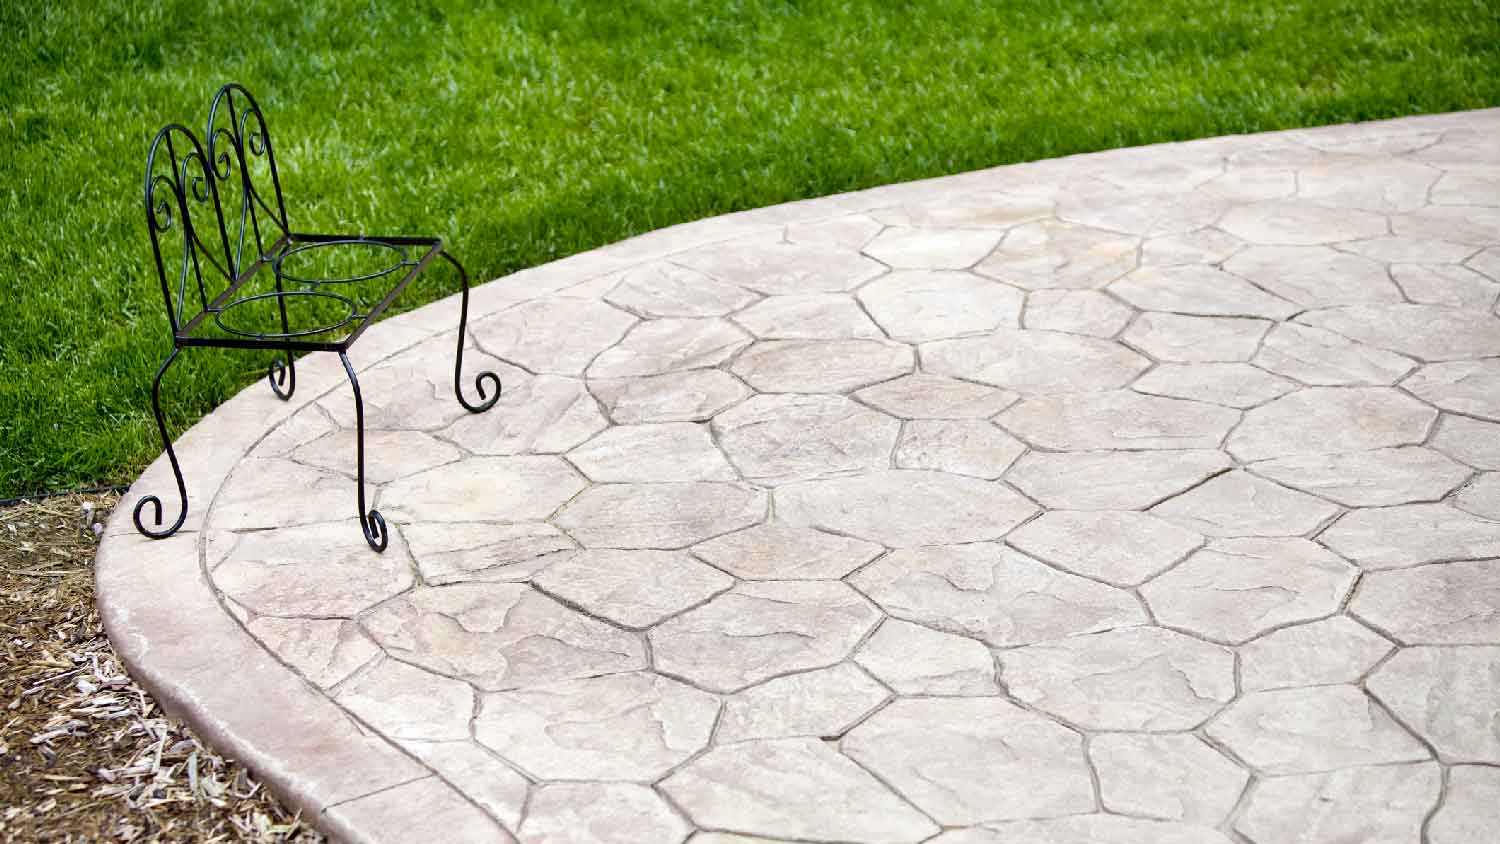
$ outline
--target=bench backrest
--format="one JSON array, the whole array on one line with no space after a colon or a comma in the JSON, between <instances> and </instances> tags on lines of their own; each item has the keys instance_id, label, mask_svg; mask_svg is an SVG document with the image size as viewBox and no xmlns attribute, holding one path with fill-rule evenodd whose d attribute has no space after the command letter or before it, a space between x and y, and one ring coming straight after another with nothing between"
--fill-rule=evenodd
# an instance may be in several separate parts
<instances>
[{"instance_id":1,"label":"bench backrest","mask_svg":"<svg viewBox=\"0 0 1500 844\"><path fill-rule=\"evenodd\" d=\"M206 148L193 131L181 124L169 124L156 135L148 153L145 182L145 216L170 325L174 334L197 319L241 276L269 255L290 232L271 139L264 117L252 94L236 83L224 85L213 98L205 131Z\"/></svg>"}]
</instances>

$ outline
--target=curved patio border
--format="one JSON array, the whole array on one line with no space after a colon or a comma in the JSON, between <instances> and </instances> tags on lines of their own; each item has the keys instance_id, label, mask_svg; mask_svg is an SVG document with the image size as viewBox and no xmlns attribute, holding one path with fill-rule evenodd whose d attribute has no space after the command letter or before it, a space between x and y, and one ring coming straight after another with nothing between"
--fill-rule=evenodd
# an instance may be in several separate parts
<instances>
[{"instance_id":1,"label":"curved patio border","mask_svg":"<svg viewBox=\"0 0 1500 844\"><path fill-rule=\"evenodd\" d=\"M350 842L422 840L433 828L444 828L455 842L468 830L495 841L495 826L486 813L426 765L354 718L259 644L220 602L203 569L203 520L229 472L261 440L296 411L323 396L349 387L334 355L315 355L303 360L296 397L282 403L261 383L254 384L205 417L176 441L186 461L191 510L179 536L158 543L135 533L127 506L144 492L172 487L170 467L161 457L141 476L111 518L96 558L96 594L105 629L126 668L170 713L186 721L217 749L245 763L279 796L324 831ZM471 323L516 303L591 281L645 261L747 235L776 232L789 223L806 222L965 191L1001 188L1014 178L1054 180L1171 159L1181 151L1210 149L1222 139L1205 139L1013 165L740 212L666 228L508 276L474 288ZM451 297L382 322L350 355L361 370L451 328L458 305ZM1263 135L1295 141L1315 131L1323 141L1342 138L1351 145L1376 143L1385 138L1471 127L1478 111Z\"/></svg>"}]
</instances>

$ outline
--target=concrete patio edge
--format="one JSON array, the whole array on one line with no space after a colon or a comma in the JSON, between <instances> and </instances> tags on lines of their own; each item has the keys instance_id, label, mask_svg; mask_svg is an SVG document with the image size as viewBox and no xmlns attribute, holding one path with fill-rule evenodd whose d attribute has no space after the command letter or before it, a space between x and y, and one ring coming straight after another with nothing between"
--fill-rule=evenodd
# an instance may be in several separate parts
<instances>
[{"instance_id":1,"label":"concrete patio edge","mask_svg":"<svg viewBox=\"0 0 1500 844\"><path fill-rule=\"evenodd\" d=\"M109 522L96 559L96 598L105 629L124 666L171 714L190 724L210 745L248 765L270 789L322 830L349 842L422 840L435 823L492 823L482 809L425 764L344 710L257 642L221 602L205 573L203 520L225 479L254 446L297 410L347 385L333 355L316 355L300 361L298 393L289 402L278 401L262 383L253 384L177 438L192 505L181 534L160 542L136 534L129 514L140 495L172 489L171 472L164 456L151 465L124 496ZM669 227L497 279L473 289L472 322L526 300L590 282L635 264L746 235L776 232L789 223L810 221L992 185L998 174L1034 179L1103 171L1134 150L1112 150L881 187L729 214ZM349 355L361 371L427 339L453 330L458 312L454 296L384 321ZM1466 112L1354 125L1352 130L1375 136L1464 128L1476 112ZM1213 138L1159 146L1154 149L1200 149L1221 141ZM1310 130L1289 130L1264 135L1294 140Z\"/></svg>"}]
</instances>

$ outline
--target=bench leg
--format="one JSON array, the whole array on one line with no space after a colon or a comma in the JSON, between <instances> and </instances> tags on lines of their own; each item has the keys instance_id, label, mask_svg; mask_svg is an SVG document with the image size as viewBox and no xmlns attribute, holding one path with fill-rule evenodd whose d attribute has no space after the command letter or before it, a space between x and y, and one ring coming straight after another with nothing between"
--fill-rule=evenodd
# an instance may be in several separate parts
<instances>
[{"instance_id":1,"label":"bench leg","mask_svg":"<svg viewBox=\"0 0 1500 844\"><path fill-rule=\"evenodd\" d=\"M273 359L269 365L268 378L271 388L277 397L285 401L290 399L296 388L295 366L291 351L288 349ZM283 335L290 332L288 317L284 298L278 298L281 326ZM277 292L281 293L283 288L279 274L275 283Z\"/></svg>"},{"instance_id":2,"label":"bench leg","mask_svg":"<svg viewBox=\"0 0 1500 844\"><path fill-rule=\"evenodd\" d=\"M471 413L480 413L492 408L500 396L502 386L499 378L495 373L488 371L480 372L475 378L475 387L480 399L480 404L471 404L462 394L463 360L469 299L469 281L467 272L458 260L445 251L440 254L453 265L460 275L461 287L461 308L455 365L454 392L459 403ZM486 389L486 381L490 384L493 394L489 394Z\"/></svg>"},{"instance_id":3,"label":"bench leg","mask_svg":"<svg viewBox=\"0 0 1500 844\"><path fill-rule=\"evenodd\" d=\"M296 387L294 362L288 352L283 360L283 356L279 355L272 360L268 369L268 378L271 388L277 397L284 401L290 399Z\"/></svg>"},{"instance_id":4,"label":"bench leg","mask_svg":"<svg viewBox=\"0 0 1500 844\"><path fill-rule=\"evenodd\" d=\"M181 504L180 511L176 519L169 527L163 528L163 508L161 500L155 495L144 496L137 503L133 512L133 521L139 533L154 539L166 538L177 532L184 522L188 511L188 499L182 472L166 427L159 400L160 386L163 377L178 355L181 348L174 348L159 368L152 385L152 404L157 427L174 474ZM142 512L149 504L153 509L153 519L156 529L149 528L142 522Z\"/></svg>"},{"instance_id":5,"label":"bench leg","mask_svg":"<svg viewBox=\"0 0 1500 844\"><path fill-rule=\"evenodd\" d=\"M357 511L364 536L371 548L378 552L385 550L389 539L388 530L383 516L375 509L366 510L365 474L364 422L362 396L355 372L345 352L339 352L339 357L348 376L353 391L356 415L357 455Z\"/></svg>"}]
</instances>

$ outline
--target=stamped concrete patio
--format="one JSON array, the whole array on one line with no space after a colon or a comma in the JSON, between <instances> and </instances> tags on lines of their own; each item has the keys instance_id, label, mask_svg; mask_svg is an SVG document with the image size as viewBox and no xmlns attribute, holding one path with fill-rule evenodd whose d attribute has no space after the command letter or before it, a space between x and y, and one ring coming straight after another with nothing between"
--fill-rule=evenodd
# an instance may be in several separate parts
<instances>
[{"instance_id":1,"label":"stamped concrete patio","mask_svg":"<svg viewBox=\"0 0 1500 844\"><path fill-rule=\"evenodd\" d=\"M388 552L372 554L353 522L351 399L337 360L306 359L291 404L255 385L180 438L193 504L184 533L159 543L135 535L122 505L98 556L98 597L113 641L133 672L164 702L332 833L357 842L812 842L1014 844L1486 844L1500 827L1500 234L1500 110L1133 149L1011 167L782 206L672 228L493 282L476 291L469 366L499 371L506 393L491 413L469 416L450 395L453 300L384 322L358 347L378 505L395 530ZM172 489L161 463L125 498Z\"/></svg>"}]
</instances>

